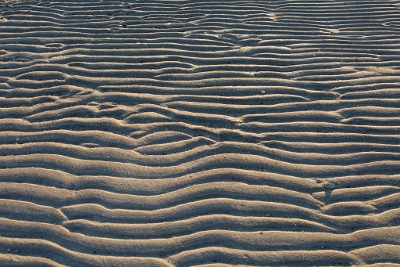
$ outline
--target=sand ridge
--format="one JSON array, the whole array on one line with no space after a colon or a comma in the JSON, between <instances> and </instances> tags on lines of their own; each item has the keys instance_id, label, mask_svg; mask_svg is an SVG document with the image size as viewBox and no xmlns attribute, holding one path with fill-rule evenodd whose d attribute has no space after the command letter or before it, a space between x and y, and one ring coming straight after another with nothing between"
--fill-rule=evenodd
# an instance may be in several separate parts
<instances>
[{"instance_id":1,"label":"sand ridge","mask_svg":"<svg viewBox=\"0 0 400 267\"><path fill-rule=\"evenodd\" d=\"M400 0L330 1L326 0L234 1L189 0L125 1L103 0L0 0L0 265L49 266L398 266L400 262L399 226L400 218L400 90Z\"/></svg>"}]
</instances>

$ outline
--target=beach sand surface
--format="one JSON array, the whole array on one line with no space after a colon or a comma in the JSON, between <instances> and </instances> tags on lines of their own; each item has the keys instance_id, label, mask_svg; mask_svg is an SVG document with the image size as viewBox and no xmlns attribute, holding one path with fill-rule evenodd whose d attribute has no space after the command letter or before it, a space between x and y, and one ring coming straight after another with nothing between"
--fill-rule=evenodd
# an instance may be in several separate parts
<instances>
[{"instance_id":1,"label":"beach sand surface","mask_svg":"<svg viewBox=\"0 0 400 267\"><path fill-rule=\"evenodd\" d=\"M103 0L0 0L0 266L41 266L388 266L400 265L400 0L281 0L277 1L217 0L135 0L125 1Z\"/></svg>"}]
</instances>

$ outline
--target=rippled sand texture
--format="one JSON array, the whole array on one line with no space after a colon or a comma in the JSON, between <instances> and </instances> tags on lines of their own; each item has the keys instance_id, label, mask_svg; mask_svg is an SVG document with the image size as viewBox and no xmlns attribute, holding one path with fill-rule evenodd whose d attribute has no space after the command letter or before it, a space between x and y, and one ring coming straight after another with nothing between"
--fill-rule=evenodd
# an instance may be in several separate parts
<instances>
[{"instance_id":1,"label":"rippled sand texture","mask_svg":"<svg viewBox=\"0 0 400 267\"><path fill-rule=\"evenodd\" d=\"M1 0L0 10L0 266L15 263L27 266L180 266L283 265L287 266L356 265L393 266L400 263L400 0L355 1L291 0L279 1L143 0L124 2L108 0L43 1Z\"/></svg>"}]
</instances>

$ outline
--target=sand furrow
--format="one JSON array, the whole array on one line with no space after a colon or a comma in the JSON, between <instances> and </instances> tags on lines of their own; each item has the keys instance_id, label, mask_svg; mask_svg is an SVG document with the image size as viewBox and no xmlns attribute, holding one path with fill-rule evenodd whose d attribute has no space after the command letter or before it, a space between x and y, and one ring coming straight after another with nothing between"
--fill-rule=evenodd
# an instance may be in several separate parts
<instances>
[{"instance_id":1,"label":"sand furrow","mask_svg":"<svg viewBox=\"0 0 400 267\"><path fill-rule=\"evenodd\" d=\"M387 227L385 233L378 228L357 231L350 234L341 234L325 233L322 238L320 234L313 232L287 232L277 231L255 232L246 232L222 230L213 230L201 231L191 235L168 238L146 239L138 239L132 240L124 239L104 238L80 235L68 231L62 227L53 225L33 222L23 222L21 221L17 224L13 224L13 220L3 219L0 222L0 229L8 228L7 232L0 230L3 237L11 237L24 238L25 240L36 239L50 241L68 249L87 254L93 254L93 250L100 248L95 254L106 255L111 255L128 256L130 251L140 257L148 257L153 254L172 255L187 250L191 250L211 246L216 242L220 242L221 246L235 249L239 249L244 246L250 251L260 251L265 250L284 249L289 242L293 250L297 250L301 249L301 244L307 244L309 249L320 249L323 242L326 246L331 246L334 250L346 252L360 247L364 247L366 242L372 245L383 243L390 245L396 246L398 238L396 227ZM180 244L176 246L171 246L171 244ZM146 246L146 250L142 249Z\"/></svg>"},{"instance_id":2,"label":"sand furrow","mask_svg":"<svg viewBox=\"0 0 400 267\"><path fill-rule=\"evenodd\" d=\"M24 184L24 190L19 189L19 183L13 183L9 182L2 185L0 192L1 198L11 198L13 194L17 198L27 200L34 198L37 202L47 204L52 202L54 206L70 205L89 202L102 204L109 207L116 208L126 207L128 202L133 209L146 210L161 209L167 207L204 199L223 198L234 198L240 200L255 200L271 202L286 203L290 204L294 202L297 206L311 208L317 208L322 204L307 194L302 194L291 191L278 188L245 185L245 184L230 182L210 183L190 186L173 192L169 192L159 195L145 196L130 194L123 194L93 189L75 190L60 189L52 188L50 194L48 187L36 185Z\"/></svg>"},{"instance_id":3,"label":"sand furrow","mask_svg":"<svg viewBox=\"0 0 400 267\"><path fill-rule=\"evenodd\" d=\"M31 142L27 144L21 144L4 145L0 145L0 155L11 155L15 156L31 154L38 154L59 155L68 157L72 157L76 159L101 161L105 158L109 161L123 163L131 163L144 166L164 167L175 166L190 162L198 158L206 158L209 156L221 155L235 153L251 156L255 155L284 162L300 164L310 164L306 161L313 160L313 165L347 165L350 160L354 164L364 164L377 161L390 160L399 160L396 149L394 152L367 152L349 153L351 152L330 155L321 151L311 152L307 154L282 150L273 149L263 146L234 142L226 142L223 144L207 144L204 146L197 146L190 149L186 147L185 152L176 152L173 150L166 156L166 151L161 155L150 155L146 153L138 153L134 151L118 149L119 148L104 148L100 147L94 143L88 143L78 146L70 144L68 145L58 143L46 142Z\"/></svg>"},{"instance_id":4,"label":"sand furrow","mask_svg":"<svg viewBox=\"0 0 400 267\"><path fill-rule=\"evenodd\" d=\"M223 168L190 173L185 175L174 178L142 178L132 177L128 179L125 177L118 177L99 175L88 175L90 176L77 175L57 170L42 168L27 167L29 168L12 168L0 170L1 182L8 182L27 183L50 186L57 188L76 189L96 189L131 194L146 195L159 194L184 188L193 185L205 184L211 182L238 182L249 185L267 185L290 190L298 192L309 193L315 192L321 188L317 181L311 179L304 181L304 179L293 176L275 174L268 172ZM362 179L376 185L379 178L374 176L370 177L367 176ZM352 183L336 182L345 186L362 186L364 183L356 181ZM392 176L385 179L387 185L395 185L397 176Z\"/></svg>"},{"instance_id":5,"label":"sand furrow","mask_svg":"<svg viewBox=\"0 0 400 267\"><path fill-rule=\"evenodd\" d=\"M269 172L300 177L310 176L316 178L332 177L353 174L365 175L370 174L379 174L384 168L387 174L398 174L400 166L400 162L394 158L382 160L374 160L370 162L341 165L331 165L325 164L317 165L313 165L306 163L300 164L290 163L279 160L262 157L263 156L229 153L223 153L216 155L211 155L185 163L178 164L173 166L153 166L141 165L136 163L118 162L102 160L96 160L78 159L70 156L54 155L37 153L35 154L12 156L3 156L0 160L0 168L21 167L35 167L53 169L64 171L78 175L88 175L92 174L113 176L120 177L128 177L149 178L154 177L161 178L176 177L180 175L185 175L191 172L196 172L213 169L226 168L244 169Z\"/></svg>"}]
</instances>

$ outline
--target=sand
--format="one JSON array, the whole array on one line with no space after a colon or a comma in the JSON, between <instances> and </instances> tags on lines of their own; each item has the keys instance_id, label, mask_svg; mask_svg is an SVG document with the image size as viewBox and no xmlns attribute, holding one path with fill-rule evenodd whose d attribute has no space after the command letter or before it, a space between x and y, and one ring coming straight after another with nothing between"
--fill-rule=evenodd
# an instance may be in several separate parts
<instances>
[{"instance_id":1,"label":"sand","mask_svg":"<svg viewBox=\"0 0 400 267\"><path fill-rule=\"evenodd\" d=\"M0 266L336 266L400 266L400 1L396 0L284 0L280 1L142 0L117 1L109 0L0 0Z\"/></svg>"}]
</instances>

